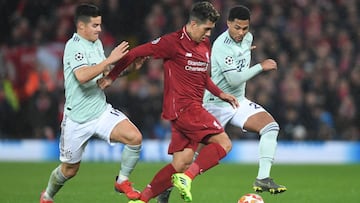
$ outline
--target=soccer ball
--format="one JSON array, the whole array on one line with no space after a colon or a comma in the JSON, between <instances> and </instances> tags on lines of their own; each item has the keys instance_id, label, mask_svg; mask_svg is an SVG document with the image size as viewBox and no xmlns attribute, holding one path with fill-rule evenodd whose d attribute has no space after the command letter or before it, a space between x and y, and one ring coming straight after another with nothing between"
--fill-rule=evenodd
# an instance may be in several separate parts
<instances>
[{"instance_id":1,"label":"soccer ball","mask_svg":"<svg viewBox=\"0 0 360 203\"><path fill-rule=\"evenodd\" d=\"M249 193L250 194L246 194L241 197L238 201L238 203L264 203L264 201L261 196L257 194Z\"/></svg>"}]
</instances>

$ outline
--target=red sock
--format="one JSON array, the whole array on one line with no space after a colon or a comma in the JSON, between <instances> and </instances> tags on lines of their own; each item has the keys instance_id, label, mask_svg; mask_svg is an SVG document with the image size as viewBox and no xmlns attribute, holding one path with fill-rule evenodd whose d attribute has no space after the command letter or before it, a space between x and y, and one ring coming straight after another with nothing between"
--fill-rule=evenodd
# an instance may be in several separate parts
<instances>
[{"instance_id":1,"label":"red sock","mask_svg":"<svg viewBox=\"0 0 360 203\"><path fill-rule=\"evenodd\" d=\"M172 186L171 177L176 171L172 165L170 164L169 164L164 167L156 174L151 182L143 191L140 198L143 201L148 202L151 198L155 197L164 191Z\"/></svg>"},{"instance_id":2,"label":"red sock","mask_svg":"<svg viewBox=\"0 0 360 203\"><path fill-rule=\"evenodd\" d=\"M196 163L192 163L189 168L185 171L185 174L193 180L199 173L200 172L200 168L198 164Z\"/></svg>"},{"instance_id":3,"label":"red sock","mask_svg":"<svg viewBox=\"0 0 360 203\"><path fill-rule=\"evenodd\" d=\"M186 171L185 174L189 176L189 177L193 179L198 175L213 167L217 165L222 158L225 157L226 153L222 146L216 143L212 143L203 147L195 161L190 166Z\"/></svg>"},{"instance_id":4,"label":"red sock","mask_svg":"<svg viewBox=\"0 0 360 203\"><path fill-rule=\"evenodd\" d=\"M143 202L148 202L153 196L152 190L150 185L146 185L148 186L146 187L145 188L141 193L140 200L145 201Z\"/></svg>"}]
</instances>

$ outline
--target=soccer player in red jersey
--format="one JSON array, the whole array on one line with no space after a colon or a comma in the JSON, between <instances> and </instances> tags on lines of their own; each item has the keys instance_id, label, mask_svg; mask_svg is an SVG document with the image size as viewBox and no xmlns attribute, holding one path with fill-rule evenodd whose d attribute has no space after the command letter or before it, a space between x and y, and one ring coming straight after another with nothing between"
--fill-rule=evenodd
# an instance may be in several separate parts
<instances>
[{"instance_id":1,"label":"soccer player in red jersey","mask_svg":"<svg viewBox=\"0 0 360 203\"><path fill-rule=\"evenodd\" d=\"M138 57L152 56L155 58L160 58L164 60L164 96L162 117L171 121L172 129L172 135L168 153L173 155L172 163L165 166L156 174L150 184L141 192L141 196L139 200L132 200L128 203L142 203L147 202L151 199L172 186L178 188L183 199L187 202L192 201L192 195L190 191L192 181L196 176L217 165L222 158L232 149L231 141L218 120L202 107L202 102L205 89L209 90L212 94L228 102L235 108L238 106L238 101L234 96L222 92L212 81L209 76L208 71L210 67L210 43L209 38L217 20L219 19L219 14L210 2L200 2L193 5L188 22L181 30L165 35L151 42L135 47L126 55L121 59L107 76L98 81L98 85L102 88L109 86L127 66L131 63ZM194 153L199 143L205 144L197 158L194 162L192 162Z\"/></svg>"}]
</instances>

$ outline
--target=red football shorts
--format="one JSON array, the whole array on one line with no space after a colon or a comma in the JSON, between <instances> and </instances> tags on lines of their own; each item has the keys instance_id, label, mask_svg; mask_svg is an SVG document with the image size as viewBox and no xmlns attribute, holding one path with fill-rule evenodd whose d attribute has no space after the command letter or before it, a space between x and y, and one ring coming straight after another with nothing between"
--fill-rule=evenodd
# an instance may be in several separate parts
<instances>
[{"instance_id":1,"label":"red football shorts","mask_svg":"<svg viewBox=\"0 0 360 203\"><path fill-rule=\"evenodd\" d=\"M189 107L185 110L181 112L177 119L171 121L172 128L172 132L171 139L168 150L169 155L175 152L181 151L186 148L191 148L195 151L199 143L205 141L204 138L209 135L218 134L224 132L224 130L219 121L211 114L205 109L201 106L196 106L192 107Z\"/></svg>"}]
</instances>

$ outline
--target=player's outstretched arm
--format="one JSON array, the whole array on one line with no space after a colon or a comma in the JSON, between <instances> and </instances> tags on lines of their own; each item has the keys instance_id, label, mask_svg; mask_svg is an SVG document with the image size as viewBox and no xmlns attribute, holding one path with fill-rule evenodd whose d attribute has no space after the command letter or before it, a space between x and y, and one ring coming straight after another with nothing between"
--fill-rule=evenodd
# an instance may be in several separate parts
<instances>
[{"instance_id":1,"label":"player's outstretched arm","mask_svg":"<svg viewBox=\"0 0 360 203\"><path fill-rule=\"evenodd\" d=\"M140 69L143 65L145 61L149 58L151 57L139 57L137 58L136 58L134 62L129 65L125 70L120 73L118 77L122 77L127 75Z\"/></svg>"},{"instance_id":2,"label":"player's outstretched arm","mask_svg":"<svg viewBox=\"0 0 360 203\"><path fill-rule=\"evenodd\" d=\"M106 72L106 71L110 65L111 65L123 57L129 52L128 47L129 47L128 42L124 41L123 42L113 49L110 55L104 60L100 63L95 65L90 66L86 66L76 69L74 73L78 81L82 84L83 84L91 80L100 74Z\"/></svg>"},{"instance_id":3,"label":"player's outstretched arm","mask_svg":"<svg viewBox=\"0 0 360 203\"><path fill-rule=\"evenodd\" d=\"M139 70L142 66L146 59L150 58L148 57L137 57L134 62L128 66L125 70L120 73L118 77L126 76L127 75L132 72ZM108 87L112 84L113 80L106 76L109 74L110 70L108 72L104 72L104 77L97 80L97 85L102 89L104 89Z\"/></svg>"}]
</instances>

